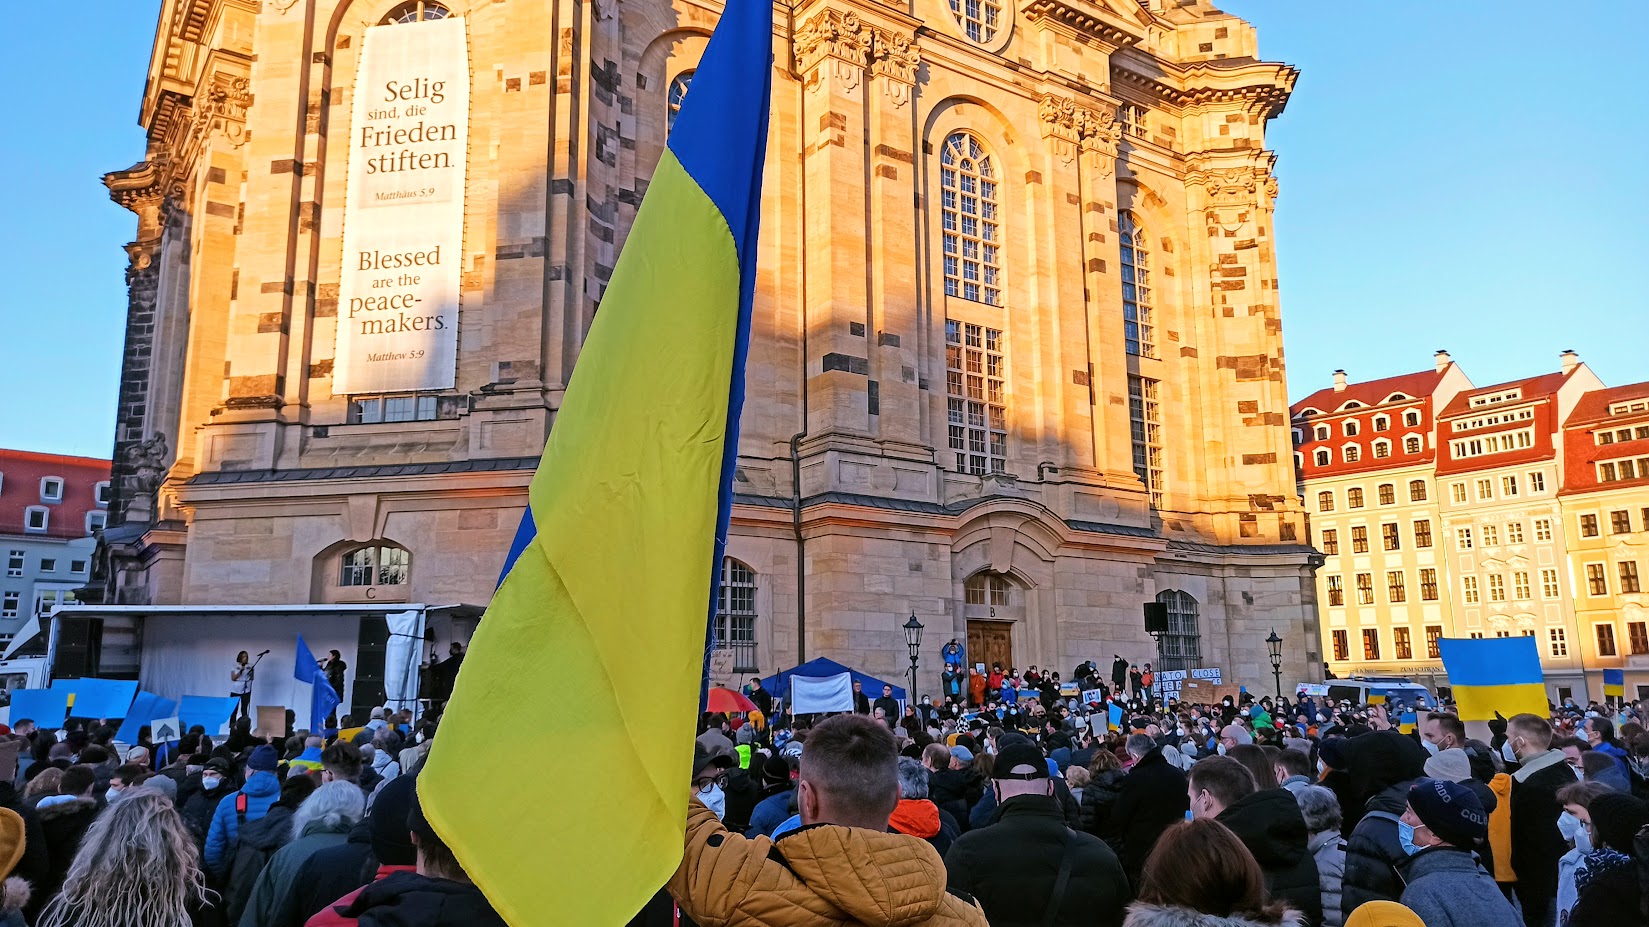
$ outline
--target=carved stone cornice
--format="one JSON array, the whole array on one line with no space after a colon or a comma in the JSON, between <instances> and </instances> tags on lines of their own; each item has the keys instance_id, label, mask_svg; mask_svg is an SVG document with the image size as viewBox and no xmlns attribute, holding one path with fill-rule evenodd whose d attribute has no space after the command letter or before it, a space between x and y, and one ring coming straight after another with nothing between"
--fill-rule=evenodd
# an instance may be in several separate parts
<instances>
[{"instance_id":1,"label":"carved stone cornice","mask_svg":"<svg viewBox=\"0 0 1649 927\"><path fill-rule=\"evenodd\" d=\"M1093 107L1050 92L1042 94L1038 109L1043 137L1053 145L1055 153L1067 162L1074 159L1078 149L1100 153L1101 169L1106 176L1110 173L1122 127L1111 107Z\"/></svg>"},{"instance_id":2,"label":"carved stone cornice","mask_svg":"<svg viewBox=\"0 0 1649 927\"><path fill-rule=\"evenodd\" d=\"M1095 40L1112 48L1138 44L1144 37L1144 26L1137 24L1129 25L1103 4L1076 0L1031 0L1021 8L1028 22L1034 25L1054 26L1081 37Z\"/></svg>"},{"instance_id":3,"label":"carved stone cornice","mask_svg":"<svg viewBox=\"0 0 1649 927\"><path fill-rule=\"evenodd\" d=\"M1276 178L1272 172L1276 156L1263 151L1246 163L1230 163L1218 165L1205 156L1194 155L1189 158L1186 182L1188 190L1200 190L1205 221L1211 227L1217 226L1228 231L1234 231L1253 219L1256 210L1270 205L1278 193Z\"/></svg>"},{"instance_id":4,"label":"carved stone cornice","mask_svg":"<svg viewBox=\"0 0 1649 927\"><path fill-rule=\"evenodd\" d=\"M872 49L871 72L879 81L896 106L902 106L909 101L916 80L921 58L914 36L901 32L872 27Z\"/></svg>"},{"instance_id":5,"label":"carved stone cornice","mask_svg":"<svg viewBox=\"0 0 1649 927\"><path fill-rule=\"evenodd\" d=\"M831 68L831 75L842 81L847 90L857 86L863 72L868 65L872 39L872 29L854 12L825 8L805 22L796 33L794 40L798 66L801 72L809 75L809 82L816 91L819 86L814 72L823 65Z\"/></svg>"},{"instance_id":6,"label":"carved stone cornice","mask_svg":"<svg viewBox=\"0 0 1649 927\"><path fill-rule=\"evenodd\" d=\"M249 78L218 72L212 76L210 85L196 106L187 144L197 147L214 133L221 132L235 148L245 143L246 137L245 125L248 110L252 102Z\"/></svg>"},{"instance_id":7,"label":"carved stone cornice","mask_svg":"<svg viewBox=\"0 0 1649 927\"><path fill-rule=\"evenodd\" d=\"M1136 49L1112 57L1111 76L1116 84L1130 87L1141 95L1182 107L1205 105L1242 106L1268 119L1281 113L1299 77L1299 70L1287 64L1253 61L1217 60L1184 65L1160 59Z\"/></svg>"}]
</instances>

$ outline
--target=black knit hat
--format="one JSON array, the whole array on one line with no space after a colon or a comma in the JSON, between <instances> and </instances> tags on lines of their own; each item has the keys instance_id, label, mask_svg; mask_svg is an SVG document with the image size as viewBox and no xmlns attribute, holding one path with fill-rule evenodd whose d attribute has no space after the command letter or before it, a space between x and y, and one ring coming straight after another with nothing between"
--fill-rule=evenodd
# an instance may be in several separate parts
<instances>
[{"instance_id":1,"label":"black knit hat","mask_svg":"<svg viewBox=\"0 0 1649 927\"><path fill-rule=\"evenodd\" d=\"M409 835L409 818L416 790L416 778L411 775L401 775L387 782L379 790L367 819L373 853L381 865L412 865L416 863L416 852Z\"/></svg>"},{"instance_id":2,"label":"black knit hat","mask_svg":"<svg viewBox=\"0 0 1649 927\"><path fill-rule=\"evenodd\" d=\"M1602 844L1606 847L1630 855L1632 851L1634 838L1640 829L1649 824L1649 804L1631 795L1615 792L1611 792L1593 799L1588 808L1593 826Z\"/></svg>"}]
</instances>

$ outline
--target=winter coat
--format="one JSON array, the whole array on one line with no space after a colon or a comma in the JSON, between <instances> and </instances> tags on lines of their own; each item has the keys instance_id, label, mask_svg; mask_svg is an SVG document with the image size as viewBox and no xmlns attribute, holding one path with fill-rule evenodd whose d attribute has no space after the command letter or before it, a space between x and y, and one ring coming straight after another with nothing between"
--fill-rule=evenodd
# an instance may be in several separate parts
<instances>
[{"instance_id":1,"label":"winter coat","mask_svg":"<svg viewBox=\"0 0 1649 927\"><path fill-rule=\"evenodd\" d=\"M277 852L289 842L293 808L278 802L258 821L249 821L241 831L236 844L236 854L228 867L223 894L223 907L227 915L227 923L233 927L240 922L264 869Z\"/></svg>"},{"instance_id":2,"label":"winter coat","mask_svg":"<svg viewBox=\"0 0 1649 927\"><path fill-rule=\"evenodd\" d=\"M1123 783L1128 775L1126 771L1112 768L1092 778L1089 785L1084 788L1080 803L1080 826L1083 831L1111 842L1108 828L1109 818L1120 796ZM1120 849L1119 841L1110 844L1114 852Z\"/></svg>"},{"instance_id":3,"label":"winter coat","mask_svg":"<svg viewBox=\"0 0 1649 927\"><path fill-rule=\"evenodd\" d=\"M1642 922L1640 910L1643 888L1637 872L1638 865L1629 864L1595 875L1581 893L1568 921L1568 927L1618 927Z\"/></svg>"},{"instance_id":4,"label":"winter coat","mask_svg":"<svg viewBox=\"0 0 1649 927\"><path fill-rule=\"evenodd\" d=\"M380 881L394 874L404 872L410 873L415 872L415 866L380 866L368 884L355 889L324 905L304 922L304 927L344 927L358 923L357 918L345 916L344 911L352 906L354 902L364 890L374 882Z\"/></svg>"},{"instance_id":5,"label":"winter coat","mask_svg":"<svg viewBox=\"0 0 1649 927\"><path fill-rule=\"evenodd\" d=\"M1346 842L1337 831L1325 831L1312 836L1308 844L1308 849L1312 854L1317 866L1322 900L1324 927L1342 927L1345 917L1342 908L1342 884L1346 861Z\"/></svg>"},{"instance_id":6,"label":"winter coat","mask_svg":"<svg viewBox=\"0 0 1649 927\"><path fill-rule=\"evenodd\" d=\"M350 830L346 843L321 850L308 858L299 869L292 888L298 921L302 922L376 879L381 868L372 848L370 824L363 820Z\"/></svg>"},{"instance_id":7,"label":"winter coat","mask_svg":"<svg viewBox=\"0 0 1649 927\"><path fill-rule=\"evenodd\" d=\"M95 819L98 809L96 801L90 798L75 798L66 802L39 806L36 811L46 846L49 869L45 882L34 886L35 892L29 906L32 914L41 908L60 891L84 835Z\"/></svg>"},{"instance_id":8,"label":"winter coat","mask_svg":"<svg viewBox=\"0 0 1649 927\"><path fill-rule=\"evenodd\" d=\"M1189 807L1187 777L1183 771L1167 761L1160 747L1141 757L1124 778L1118 796L1109 816L1106 839L1114 847L1120 846L1120 857L1131 884L1137 884L1146 859L1161 835L1169 826L1183 819Z\"/></svg>"},{"instance_id":9,"label":"winter coat","mask_svg":"<svg viewBox=\"0 0 1649 927\"><path fill-rule=\"evenodd\" d=\"M689 802L683 859L667 887L686 915L703 927L841 927L844 923L874 927L987 927L984 913L971 901L946 892L944 862L926 841L909 836L827 824L804 827L774 842L764 837L750 839L728 832L708 809L695 800ZM366 889L353 907L398 877L391 877Z\"/></svg>"},{"instance_id":10,"label":"winter coat","mask_svg":"<svg viewBox=\"0 0 1649 927\"><path fill-rule=\"evenodd\" d=\"M1297 911L1287 911L1278 924L1236 916L1223 917L1206 914L1184 907L1151 905L1142 902L1131 905L1122 927L1304 927L1304 918Z\"/></svg>"},{"instance_id":11,"label":"winter coat","mask_svg":"<svg viewBox=\"0 0 1649 927\"><path fill-rule=\"evenodd\" d=\"M376 881L341 899L306 922L306 927L333 927L358 924L362 927L505 927L505 922L491 907L480 890L473 885L419 875L408 867L383 867Z\"/></svg>"},{"instance_id":12,"label":"winter coat","mask_svg":"<svg viewBox=\"0 0 1649 927\"><path fill-rule=\"evenodd\" d=\"M1229 828L1250 851L1261 867L1270 896L1303 913L1308 924L1319 925L1322 921L1322 893L1317 868L1309 848L1309 836L1304 819L1292 794L1282 789L1270 789L1252 793L1226 808L1216 819Z\"/></svg>"},{"instance_id":13,"label":"winter coat","mask_svg":"<svg viewBox=\"0 0 1649 927\"><path fill-rule=\"evenodd\" d=\"M26 923L24 911L31 899L32 891L30 883L24 878L16 876L4 879L0 886L0 927L26 927Z\"/></svg>"},{"instance_id":14,"label":"winter coat","mask_svg":"<svg viewBox=\"0 0 1649 927\"><path fill-rule=\"evenodd\" d=\"M1558 862L1569 849L1556 824L1562 809L1555 799L1558 790L1577 781L1574 769L1566 764L1564 754L1558 750L1551 750L1532 758L1514 773L1511 797L1511 866L1517 877L1515 890L1527 918L1531 924L1543 919L1555 900Z\"/></svg>"},{"instance_id":15,"label":"winter coat","mask_svg":"<svg viewBox=\"0 0 1649 927\"><path fill-rule=\"evenodd\" d=\"M746 836L752 838L759 836L771 837L774 829L791 815L795 813L796 791L792 788L788 788L759 801L751 813Z\"/></svg>"},{"instance_id":16,"label":"winter coat","mask_svg":"<svg viewBox=\"0 0 1649 927\"><path fill-rule=\"evenodd\" d=\"M25 803L17 790L10 782L0 780L0 806L16 812L23 820L25 829L23 854L10 874L27 881L27 887L44 884L51 874L50 859L43 829L36 811ZM3 878L8 873L0 873Z\"/></svg>"},{"instance_id":17,"label":"winter coat","mask_svg":"<svg viewBox=\"0 0 1649 927\"><path fill-rule=\"evenodd\" d=\"M1404 888L1397 868L1407 857L1398 839L1398 819L1407 807L1407 796L1411 782L1401 782L1391 786L1369 800L1366 813L1354 828L1346 844L1341 909L1349 914L1368 901L1379 900L1397 901Z\"/></svg>"},{"instance_id":18,"label":"winter coat","mask_svg":"<svg viewBox=\"0 0 1649 927\"><path fill-rule=\"evenodd\" d=\"M318 852L345 843L351 824L347 822L329 823L322 819L310 822L299 837L279 850L263 869L239 922L239 927L301 927L305 919L299 911L294 887L297 874L307 860Z\"/></svg>"},{"instance_id":19,"label":"winter coat","mask_svg":"<svg viewBox=\"0 0 1649 927\"><path fill-rule=\"evenodd\" d=\"M1053 891L1065 854L1071 854L1072 865L1065 892L1053 924L1118 927L1132 894L1118 858L1102 840L1067 828L1063 813L1052 796L1022 795L1007 799L992 816L990 827L970 832L957 840L945 858L949 889L976 897L993 927L1043 924L1047 906L1053 901Z\"/></svg>"},{"instance_id":20,"label":"winter coat","mask_svg":"<svg viewBox=\"0 0 1649 927\"><path fill-rule=\"evenodd\" d=\"M1496 805L1489 815L1489 836L1485 844L1486 852L1482 855L1489 871L1499 883L1515 883L1515 875L1511 868L1511 796L1512 778L1508 773L1497 773L1488 782L1486 787L1496 797Z\"/></svg>"},{"instance_id":21,"label":"winter coat","mask_svg":"<svg viewBox=\"0 0 1649 927\"><path fill-rule=\"evenodd\" d=\"M280 798L280 781L272 771L253 772L242 789L224 796L218 803L209 826L203 858L208 870L219 876L224 875L229 864L234 858L239 831L240 814L236 811L236 797L241 794L247 795L247 806L244 817L249 822L263 817L271 806Z\"/></svg>"},{"instance_id":22,"label":"winter coat","mask_svg":"<svg viewBox=\"0 0 1649 927\"><path fill-rule=\"evenodd\" d=\"M993 820L998 806L994 790L986 788L979 799L972 807L968 815L969 831L987 827ZM1052 778L1054 790L1054 797L1058 802L1067 825L1076 829L1080 824L1080 806L1063 778Z\"/></svg>"},{"instance_id":23,"label":"winter coat","mask_svg":"<svg viewBox=\"0 0 1649 927\"><path fill-rule=\"evenodd\" d=\"M889 819L890 831L923 838L943 857L960 834L959 825L953 817L939 808L929 799L901 799Z\"/></svg>"},{"instance_id":24,"label":"winter coat","mask_svg":"<svg viewBox=\"0 0 1649 927\"><path fill-rule=\"evenodd\" d=\"M232 794L234 789L226 777L217 788L209 792L199 787L193 789L179 809L185 823L194 837L197 849L203 850L218 806L225 796Z\"/></svg>"},{"instance_id":25,"label":"winter coat","mask_svg":"<svg viewBox=\"0 0 1649 927\"><path fill-rule=\"evenodd\" d=\"M1405 860L1401 874L1407 883L1399 902L1417 914L1427 927L1522 927L1523 922L1490 875L1481 868L1471 852L1453 847L1430 847Z\"/></svg>"},{"instance_id":26,"label":"winter coat","mask_svg":"<svg viewBox=\"0 0 1649 927\"><path fill-rule=\"evenodd\" d=\"M969 778L969 771L946 768L929 772L929 799L956 819L961 826L966 826L970 804L969 793L975 785Z\"/></svg>"}]
</instances>

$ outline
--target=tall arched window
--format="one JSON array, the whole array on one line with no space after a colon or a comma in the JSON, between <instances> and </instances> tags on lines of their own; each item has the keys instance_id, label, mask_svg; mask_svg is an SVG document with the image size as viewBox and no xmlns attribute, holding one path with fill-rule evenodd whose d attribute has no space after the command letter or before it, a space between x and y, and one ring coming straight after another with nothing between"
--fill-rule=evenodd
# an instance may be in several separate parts
<instances>
[{"instance_id":1,"label":"tall arched window","mask_svg":"<svg viewBox=\"0 0 1649 927\"><path fill-rule=\"evenodd\" d=\"M669 84L667 96L667 132L672 129L688 91L695 72L694 70L686 70L675 76Z\"/></svg>"},{"instance_id":2,"label":"tall arched window","mask_svg":"<svg viewBox=\"0 0 1649 927\"><path fill-rule=\"evenodd\" d=\"M1002 574L987 571L976 574L967 579L964 586L965 605L1000 607L1010 605L1012 585L1006 576Z\"/></svg>"},{"instance_id":3,"label":"tall arched window","mask_svg":"<svg viewBox=\"0 0 1649 927\"><path fill-rule=\"evenodd\" d=\"M1150 269L1150 255L1145 234L1132 213L1124 211L1119 217L1119 234L1123 289L1123 302L1126 352L1130 354L1148 357L1155 356L1155 346Z\"/></svg>"},{"instance_id":4,"label":"tall arched window","mask_svg":"<svg viewBox=\"0 0 1649 927\"><path fill-rule=\"evenodd\" d=\"M1178 590L1167 590L1156 595L1156 601L1167 605L1168 631L1160 637L1158 670L1175 670L1198 668L1201 662L1200 637L1197 600L1189 594Z\"/></svg>"},{"instance_id":5,"label":"tall arched window","mask_svg":"<svg viewBox=\"0 0 1649 927\"><path fill-rule=\"evenodd\" d=\"M450 9L436 0L409 0L391 10L382 20L382 24L399 24L442 19L451 15Z\"/></svg>"},{"instance_id":6,"label":"tall arched window","mask_svg":"<svg viewBox=\"0 0 1649 927\"><path fill-rule=\"evenodd\" d=\"M1005 350L1002 331L989 327L946 319L948 443L955 455L957 471L976 475L1005 472L1006 455L1005 394Z\"/></svg>"},{"instance_id":7,"label":"tall arched window","mask_svg":"<svg viewBox=\"0 0 1649 927\"><path fill-rule=\"evenodd\" d=\"M714 623L714 649L733 651L733 672L742 674L756 672L756 636L755 632L757 575L749 566L731 557L723 557L717 612Z\"/></svg>"},{"instance_id":8,"label":"tall arched window","mask_svg":"<svg viewBox=\"0 0 1649 927\"><path fill-rule=\"evenodd\" d=\"M997 183L991 158L977 138L965 132L955 132L946 139L941 154L941 187L945 288L947 295L995 306L1001 305L999 212Z\"/></svg>"}]
</instances>

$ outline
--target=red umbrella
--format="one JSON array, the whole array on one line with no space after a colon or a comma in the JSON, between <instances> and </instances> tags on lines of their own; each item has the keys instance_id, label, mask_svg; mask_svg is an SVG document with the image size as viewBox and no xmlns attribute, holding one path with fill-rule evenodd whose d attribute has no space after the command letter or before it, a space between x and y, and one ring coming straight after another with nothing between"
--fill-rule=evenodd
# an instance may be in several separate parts
<instances>
[{"instance_id":1,"label":"red umbrella","mask_svg":"<svg viewBox=\"0 0 1649 927\"><path fill-rule=\"evenodd\" d=\"M718 687L709 689L706 710L711 712L730 713L746 713L756 710L755 704L739 692L731 689Z\"/></svg>"}]
</instances>

